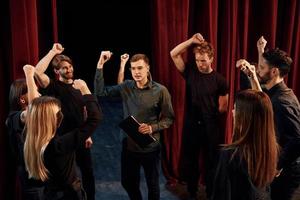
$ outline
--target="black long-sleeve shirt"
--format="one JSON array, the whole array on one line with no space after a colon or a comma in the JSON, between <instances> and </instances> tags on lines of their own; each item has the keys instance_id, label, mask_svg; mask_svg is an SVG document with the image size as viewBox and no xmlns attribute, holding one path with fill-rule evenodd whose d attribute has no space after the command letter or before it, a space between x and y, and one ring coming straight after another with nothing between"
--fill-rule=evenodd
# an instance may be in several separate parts
<instances>
[{"instance_id":1,"label":"black long-sleeve shirt","mask_svg":"<svg viewBox=\"0 0 300 200\"><path fill-rule=\"evenodd\" d=\"M92 135L100 121L101 117L100 109L98 103L96 99L93 95L84 95L83 99L85 103L87 111L87 119L80 127L73 130L60 136L57 133L51 140L47 146L44 152L44 160L45 166L48 170L50 175L49 174L48 187L52 190L63 190L71 186L71 184L77 179L75 164L75 150L84 144L85 140Z\"/></svg>"},{"instance_id":2,"label":"black long-sleeve shirt","mask_svg":"<svg viewBox=\"0 0 300 200\"><path fill-rule=\"evenodd\" d=\"M211 200L263 200L270 200L270 195L267 188L265 189L259 189L254 186L248 173L247 166L245 160L241 158L240 154L237 149L233 148L234 149L225 149L221 150L220 155L215 174L213 189Z\"/></svg>"},{"instance_id":3,"label":"black long-sleeve shirt","mask_svg":"<svg viewBox=\"0 0 300 200\"><path fill-rule=\"evenodd\" d=\"M153 81L148 81L146 88L141 89L137 87L135 81L131 80L127 80L121 84L113 86L107 86L105 87L102 69L97 69L96 71L94 83L95 95L100 96L121 96L123 101L123 108L124 118L125 118L131 115L135 117L140 123L145 123L152 126L153 135L157 140L150 144L144 148L139 147L135 142L128 138L127 149L131 151L138 152L149 152L153 151L157 149L159 145L159 131L169 127L173 123L174 119L174 113L171 101L171 97L166 87L160 84Z\"/></svg>"},{"instance_id":4,"label":"black long-sleeve shirt","mask_svg":"<svg viewBox=\"0 0 300 200\"><path fill-rule=\"evenodd\" d=\"M278 142L282 148L282 152L280 156L278 165L278 169L285 168L299 157L300 157L300 106L297 98L291 89L287 87L283 81L278 84L274 86L270 89L265 91L269 96L271 100L273 106L274 114L275 121L276 131Z\"/></svg>"}]
</instances>

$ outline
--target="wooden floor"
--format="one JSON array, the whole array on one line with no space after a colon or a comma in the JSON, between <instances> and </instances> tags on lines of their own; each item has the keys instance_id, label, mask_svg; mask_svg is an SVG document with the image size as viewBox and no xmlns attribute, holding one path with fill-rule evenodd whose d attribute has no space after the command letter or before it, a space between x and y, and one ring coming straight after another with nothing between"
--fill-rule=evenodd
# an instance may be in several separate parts
<instances>
[{"instance_id":1,"label":"wooden floor","mask_svg":"<svg viewBox=\"0 0 300 200\"><path fill-rule=\"evenodd\" d=\"M100 99L99 101L104 115L103 120L94 134L93 139L94 143L92 149L92 153L96 183L96 200L125 200L129 199L125 191L120 184L120 164L121 142L123 137L120 132L118 125L122 118L122 105L120 100L116 99ZM188 199L188 195L186 189L186 185L182 184L178 184L173 187L166 187L165 184L166 181L161 172L160 178L161 200L181 200ZM147 199L147 188L144 179L142 175L141 185L141 189L144 199ZM204 188L200 186L198 196L198 200L206 200L205 195ZM298 190L292 200L300 200L300 190Z\"/></svg>"}]
</instances>

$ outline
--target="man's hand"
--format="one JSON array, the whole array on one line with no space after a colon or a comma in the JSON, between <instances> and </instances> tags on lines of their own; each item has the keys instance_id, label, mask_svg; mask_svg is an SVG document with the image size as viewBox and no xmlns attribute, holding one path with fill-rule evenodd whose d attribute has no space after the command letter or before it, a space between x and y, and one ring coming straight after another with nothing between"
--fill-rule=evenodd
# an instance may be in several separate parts
<instances>
[{"instance_id":1,"label":"man's hand","mask_svg":"<svg viewBox=\"0 0 300 200\"><path fill-rule=\"evenodd\" d=\"M138 131L143 134L151 134L152 133L152 129L151 125L150 125L143 123L141 124L140 125Z\"/></svg>"},{"instance_id":2,"label":"man's hand","mask_svg":"<svg viewBox=\"0 0 300 200\"><path fill-rule=\"evenodd\" d=\"M254 78L252 77L256 76L256 71L255 66L250 64L247 60L243 59L241 59L236 62L236 67L241 69L241 71L242 71L250 78Z\"/></svg>"},{"instance_id":3,"label":"man's hand","mask_svg":"<svg viewBox=\"0 0 300 200\"><path fill-rule=\"evenodd\" d=\"M266 46L267 42L262 35L257 42L257 48L259 53L263 53Z\"/></svg>"},{"instance_id":4,"label":"man's hand","mask_svg":"<svg viewBox=\"0 0 300 200\"><path fill-rule=\"evenodd\" d=\"M111 57L113 53L109 51L102 51L100 55L100 57L97 64L97 68L101 69L102 67L103 69L103 66Z\"/></svg>"},{"instance_id":5,"label":"man's hand","mask_svg":"<svg viewBox=\"0 0 300 200\"><path fill-rule=\"evenodd\" d=\"M61 54L64 50L63 46L59 43L54 43L52 48L51 51L52 51L56 54Z\"/></svg>"},{"instance_id":6,"label":"man's hand","mask_svg":"<svg viewBox=\"0 0 300 200\"><path fill-rule=\"evenodd\" d=\"M197 34L194 34L191 38L193 44L200 44L204 42L204 38L203 37L200 33L195 33Z\"/></svg>"},{"instance_id":7,"label":"man's hand","mask_svg":"<svg viewBox=\"0 0 300 200\"><path fill-rule=\"evenodd\" d=\"M83 94L82 95L88 94L92 94L91 93L86 83L84 83L86 82L80 79L77 79L73 81L73 85L72 86L76 89L81 90L79 91Z\"/></svg>"},{"instance_id":8,"label":"man's hand","mask_svg":"<svg viewBox=\"0 0 300 200\"><path fill-rule=\"evenodd\" d=\"M93 144L92 138L90 136L87 140L86 138L85 144L85 148L91 148Z\"/></svg>"},{"instance_id":9,"label":"man's hand","mask_svg":"<svg viewBox=\"0 0 300 200\"><path fill-rule=\"evenodd\" d=\"M121 57L121 65L124 65L124 67L127 62L129 58L129 54L125 53L126 54L121 55L120 59Z\"/></svg>"}]
</instances>

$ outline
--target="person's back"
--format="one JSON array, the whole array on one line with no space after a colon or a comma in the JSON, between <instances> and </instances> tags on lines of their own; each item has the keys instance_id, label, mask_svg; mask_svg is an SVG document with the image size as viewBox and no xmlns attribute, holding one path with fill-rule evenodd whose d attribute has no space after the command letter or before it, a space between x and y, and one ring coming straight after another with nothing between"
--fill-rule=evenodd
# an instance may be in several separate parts
<instances>
[{"instance_id":1,"label":"person's back","mask_svg":"<svg viewBox=\"0 0 300 200\"><path fill-rule=\"evenodd\" d=\"M223 145L216 171L213 187L212 200L235 200L246 199L244 200L270 199L269 187L277 172L276 168L276 164L278 160L279 150L275 134L273 113L271 101L267 95L263 92L252 90L245 90L237 94L235 106L233 111L234 127L233 140L231 144Z\"/></svg>"},{"instance_id":2,"label":"person's back","mask_svg":"<svg viewBox=\"0 0 300 200\"><path fill-rule=\"evenodd\" d=\"M214 190L212 199L214 200L218 199L219 200L271 200L269 192L269 187L261 189L257 188L252 182L247 169L247 164L245 160L240 158L242 157L235 151L238 151L237 148L228 149L220 151L220 159L218 165L217 172L218 176L214 181L214 187L219 189Z\"/></svg>"}]
</instances>

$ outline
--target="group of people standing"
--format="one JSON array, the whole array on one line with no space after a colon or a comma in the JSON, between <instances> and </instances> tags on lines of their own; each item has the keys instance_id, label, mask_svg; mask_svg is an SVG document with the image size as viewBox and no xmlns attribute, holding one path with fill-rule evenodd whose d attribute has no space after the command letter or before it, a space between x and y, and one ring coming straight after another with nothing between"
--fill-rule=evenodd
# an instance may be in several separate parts
<instances>
[{"instance_id":1,"label":"group of people standing","mask_svg":"<svg viewBox=\"0 0 300 200\"><path fill-rule=\"evenodd\" d=\"M160 143L160 132L171 126L175 118L170 95L166 87L152 80L149 59L145 54L135 54L130 59L128 54L122 54L117 86L105 86L103 67L113 54L109 51L102 51L96 69L93 95L84 81L79 79L74 80L72 59L62 53L64 49L61 44L55 43L47 55L41 59L36 66L27 65L23 67L26 79L16 81L11 85L10 96L10 113L6 122L15 154L18 159L18 172L21 182L24 199L95 199L95 184L90 149L93 143L91 136L101 121L102 115L96 96L117 96L122 98L124 119L132 115L139 123L139 134L151 135L154 139L148 146L141 146L124 133L121 156L121 183L131 200L142 200L142 195L139 187L140 181L140 169L143 168L148 189L148 199L155 200L160 199L159 179ZM300 181L300 105L294 93L284 83L283 77L288 73L292 60L286 53L278 49L264 51L267 42L263 37L259 39L257 45L259 56L257 67L242 59L237 61L237 67L246 74L253 89L242 90L236 96L233 113L233 136L231 144L224 144L224 137L220 129L220 118L228 109L229 88L226 79L212 68L214 50L211 44L205 40L200 33L195 33L192 37L176 46L170 53L177 70L181 73L186 82L186 112L184 124L180 173L182 181L186 182L191 199L196 199L201 171L203 172L207 198L212 200L247 199L291 199L293 192L298 188ZM186 63L183 55L190 47L193 50L195 61ZM124 67L129 59L132 80L124 80ZM51 79L44 73L50 64L58 79ZM200 170L199 160L201 154L204 169ZM81 170L79 175L76 166Z\"/></svg>"}]
</instances>

